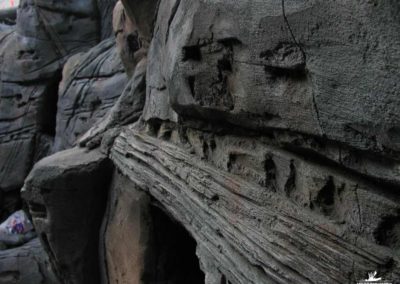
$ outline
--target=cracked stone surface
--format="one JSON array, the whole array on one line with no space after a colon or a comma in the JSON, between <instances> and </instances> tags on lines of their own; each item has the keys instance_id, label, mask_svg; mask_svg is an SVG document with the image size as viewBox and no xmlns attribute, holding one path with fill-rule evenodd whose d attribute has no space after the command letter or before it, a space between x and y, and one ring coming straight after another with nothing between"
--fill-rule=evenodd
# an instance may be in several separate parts
<instances>
[{"instance_id":1,"label":"cracked stone surface","mask_svg":"<svg viewBox=\"0 0 400 284\"><path fill-rule=\"evenodd\" d=\"M127 76L116 48L114 39L111 38L104 41L87 52L78 54L71 57L65 65L63 71L63 79L60 84L57 112L57 118L56 133L53 152L64 150L73 147L78 139L96 123L100 118L104 117L108 110L113 106L120 96L128 80Z\"/></svg>"},{"instance_id":2,"label":"cracked stone surface","mask_svg":"<svg viewBox=\"0 0 400 284\"><path fill-rule=\"evenodd\" d=\"M58 86L61 79L62 68L68 57L74 53L86 51L100 40L98 35L100 27L98 18L93 17L97 8L92 1L61 1L55 2L22 0L18 9L18 14L15 26L0 32L0 64L1 68L0 77L0 193L9 200L16 196L34 163L50 153L55 133L56 119ZM12 202L1 201L1 217L6 216L20 206L20 198L14 198Z\"/></svg>"},{"instance_id":3,"label":"cracked stone surface","mask_svg":"<svg viewBox=\"0 0 400 284\"><path fill-rule=\"evenodd\" d=\"M377 271L380 277L394 283L400 280L400 160L399 127L400 5L398 1L270 0L226 1L222 0L164 1L124 0L117 3L113 11L113 31L116 37L102 42L89 52L72 57L64 69L65 77L60 89L64 89L70 76L84 67L92 77L95 67L111 68L112 64L99 65L95 58L106 53L109 60L118 54L129 78L123 82L110 79L112 91L118 89L119 96L92 121L81 128L77 123L86 104L70 103L66 119L73 121L80 133L74 137L73 128L61 127L59 134L69 139L67 147L78 144L77 148L48 157L37 164L25 184L24 194L40 237L53 267L62 280L69 283L92 283L87 271L105 283L128 282L127 278L143 284L151 279L171 283L183 283L186 276L167 264L183 265L170 258L172 249L186 260L184 272L193 272L193 283L352 283L366 278L368 272ZM95 83L85 97L90 102L102 95L111 95L107 88L96 89ZM72 102L80 102L82 91L71 87L67 93ZM85 259L92 259L98 266L87 269ZM3 32L4 43L12 39L12 32ZM63 237L64 230L72 230L72 237ZM109 17L111 9L100 10ZM65 219L62 228L55 221ZM87 65L80 58L91 59ZM79 217L86 211L84 221Z\"/></svg>"}]
</instances>

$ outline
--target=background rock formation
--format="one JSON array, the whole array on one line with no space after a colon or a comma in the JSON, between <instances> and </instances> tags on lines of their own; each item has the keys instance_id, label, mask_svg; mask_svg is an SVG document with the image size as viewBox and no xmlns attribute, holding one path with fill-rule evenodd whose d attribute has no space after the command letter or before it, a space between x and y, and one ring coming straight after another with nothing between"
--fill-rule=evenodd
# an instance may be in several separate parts
<instances>
[{"instance_id":1,"label":"background rock formation","mask_svg":"<svg viewBox=\"0 0 400 284\"><path fill-rule=\"evenodd\" d=\"M2 251L0 251L0 283L14 284L15 283L21 284L44 283L54 284L59 283L51 269L49 259L42 247L38 239L34 239L21 247Z\"/></svg>"},{"instance_id":2,"label":"background rock formation","mask_svg":"<svg viewBox=\"0 0 400 284\"><path fill-rule=\"evenodd\" d=\"M58 151L70 148L74 146L77 139L83 134L90 129L96 121L103 117L114 104L122 92L127 82L127 76L118 53L117 52L114 39L111 38L104 41L87 52L78 54L71 57L64 67L63 75L63 79L60 85L57 113L57 124L54 151Z\"/></svg>"},{"instance_id":3,"label":"background rock formation","mask_svg":"<svg viewBox=\"0 0 400 284\"><path fill-rule=\"evenodd\" d=\"M0 113L0 158L0 186L3 192L15 192L35 161L48 154L55 136L55 151L79 145L75 148L48 157L35 166L25 183L23 192L41 240L57 275L65 283L127 282L129 277L139 283L334 283L352 283L366 278L368 272L377 271L379 276L395 283L400 279L400 225L399 128L400 5L395 1L285 1L125 0L115 6L112 23L115 38L109 39L113 1L66 4L62 2L50 6L41 1L22 3L16 30L7 29L1 32L2 61ZM68 16L53 28L64 27L67 55L60 53L59 41L28 38L31 25L21 20L23 15L37 15L35 35L51 36L53 29L42 24L42 9L46 19L58 19L54 14L66 10ZM57 134L54 121L43 112L56 104L48 95L58 93ZM9 46L13 46L24 63L10 69ZM66 19L72 15L87 24L77 34ZM65 65L63 80L55 79L66 59L75 54ZM49 50L45 59L36 47L45 44ZM24 109L31 96L33 108Z\"/></svg>"},{"instance_id":4,"label":"background rock formation","mask_svg":"<svg viewBox=\"0 0 400 284\"><path fill-rule=\"evenodd\" d=\"M43 245L50 257L53 267L62 283L99 283L98 250L99 246L99 233L106 202L108 185L112 172L112 167L106 156L97 151L86 153L86 149L74 149L58 153L39 162L34 168L26 181L23 193L25 199L29 200L29 209ZM70 203L64 203L67 199Z\"/></svg>"},{"instance_id":5,"label":"background rock formation","mask_svg":"<svg viewBox=\"0 0 400 284\"><path fill-rule=\"evenodd\" d=\"M51 149L55 133L57 105L57 93L63 65L71 54L87 50L98 42L100 29L97 18L92 16L96 13L96 7L92 1L61 1L49 3L44 1L23 0L20 4L16 26L10 30L5 31L1 36L0 64L1 68L0 80L1 84L0 97L0 190L5 197L1 205L4 217L18 206L18 197L7 198L17 195L26 177L34 163L49 153Z\"/></svg>"}]
</instances>

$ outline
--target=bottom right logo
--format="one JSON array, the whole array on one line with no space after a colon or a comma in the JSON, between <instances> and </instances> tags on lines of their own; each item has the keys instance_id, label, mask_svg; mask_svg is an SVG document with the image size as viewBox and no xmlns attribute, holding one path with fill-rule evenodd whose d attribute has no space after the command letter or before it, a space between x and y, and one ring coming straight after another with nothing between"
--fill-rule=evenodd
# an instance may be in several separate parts
<instances>
[{"instance_id":1,"label":"bottom right logo","mask_svg":"<svg viewBox=\"0 0 400 284\"><path fill-rule=\"evenodd\" d=\"M372 283L377 284L392 284L392 282L385 280L382 279L382 277L378 277L377 275L377 271L372 272L368 273L368 279L362 280L356 283L359 284L368 284Z\"/></svg>"}]
</instances>

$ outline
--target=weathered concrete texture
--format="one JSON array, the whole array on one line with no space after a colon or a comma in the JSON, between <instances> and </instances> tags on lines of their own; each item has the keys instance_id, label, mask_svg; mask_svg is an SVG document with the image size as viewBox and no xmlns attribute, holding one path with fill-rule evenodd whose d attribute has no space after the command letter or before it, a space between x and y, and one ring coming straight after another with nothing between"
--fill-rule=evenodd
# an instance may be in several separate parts
<instances>
[{"instance_id":1,"label":"weathered concrete texture","mask_svg":"<svg viewBox=\"0 0 400 284\"><path fill-rule=\"evenodd\" d=\"M192 1L162 1L149 57L156 61L148 63L152 67L148 85L158 88L164 87L166 95L149 93L149 105L154 101L160 102L160 96L168 96L175 111L184 116L215 122L225 122L259 131L279 129L327 138L360 149L385 155L389 158L398 157L397 133L399 101L397 96L399 71L398 66L400 52L398 48L400 42L398 14L400 8L396 1L383 2L371 1L350 1L339 3L335 1ZM166 103L158 103L148 116L164 118Z\"/></svg>"},{"instance_id":2,"label":"weathered concrete texture","mask_svg":"<svg viewBox=\"0 0 400 284\"><path fill-rule=\"evenodd\" d=\"M111 155L118 168L134 182L136 186L147 191L167 209L193 235L200 247L198 253L208 265L203 264L206 274L215 275L216 270L232 283L343 283L355 281L365 276L367 272L376 270L387 279L398 279L400 275L397 232L400 204L398 196L386 195L383 189L370 184L366 181L326 166L322 166L281 150L255 144L254 140L246 138L225 137L221 140L217 137L201 143L201 148L207 150L210 156L201 158L196 155L195 144L182 144L176 129L169 135L161 135L157 132L140 133L136 130L127 130L117 139ZM211 159L219 153L224 152L226 165L210 165ZM165 143L156 136L171 140ZM215 145L208 148L203 145Z\"/></svg>"},{"instance_id":3,"label":"weathered concrete texture","mask_svg":"<svg viewBox=\"0 0 400 284\"><path fill-rule=\"evenodd\" d=\"M124 282L129 278L138 283L232 283L352 283L366 278L368 272L377 271L380 277L394 283L400 279L400 164L399 127L400 5L398 1L272 0L245 0L241 1L195 0L123 1L115 7L113 20L117 49L131 79L119 98L106 116L77 141L84 148L58 154L39 163L26 181L25 192L39 234L47 245L53 265L64 280L74 283L90 283L88 271L97 276L97 268L86 269L85 259L95 263L94 243L90 243L90 254L84 251L89 239L97 239L105 197L95 194L97 187L105 194L110 179L107 158L111 158L117 170L110 191L101 237L103 281ZM70 120L80 111L80 89L71 89ZM88 214L89 202L99 205L97 213ZM64 71L69 75L75 69L74 58ZM88 93L89 101L98 95L98 90Z\"/></svg>"},{"instance_id":4,"label":"weathered concrete texture","mask_svg":"<svg viewBox=\"0 0 400 284\"><path fill-rule=\"evenodd\" d=\"M226 279L234 283L311 283L352 282L366 277L368 271L375 270L388 279L398 279L400 274L398 234L400 196L399 153L395 138L399 121L396 114L400 108L397 94L400 58L400 40L398 15L400 7L396 2L353 1L338 3L334 1L178 1L161 1L148 57L147 94L144 115L147 131L141 134L138 127L127 130L118 139L112 151L113 160L123 172L157 199L194 235L199 245L198 252L209 284Z\"/></svg>"},{"instance_id":5,"label":"weathered concrete texture","mask_svg":"<svg viewBox=\"0 0 400 284\"><path fill-rule=\"evenodd\" d=\"M71 54L87 50L99 41L99 25L97 17L93 17L97 8L92 1L60 1L54 2L43 1L23 0L19 5L16 26L1 32L0 39L0 184L0 190L8 195L19 190L34 163L50 153L55 133L58 85L61 78L62 66ZM0 204L0 209L5 206Z\"/></svg>"},{"instance_id":6,"label":"weathered concrete texture","mask_svg":"<svg viewBox=\"0 0 400 284\"><path fill-rule=\"evenodd\" d=\"M97 121L93 127L80 138L79 143L80 146L85 146L89 148L94 148L100 145L102 141L107 139L105 135L107 131L116 132L112 130L137 121L140 117L145 103L146 82L146 59L143 59L135 68L134 74L128 83L115 104L103 118ZM108 147L107 153L112 144L113 140L109 142L104 141L103 145Z\"/></svg>"},{"instance_id":7,"label":"weathered concrete texture","mask_svg":"<svg viewBox=\"0 0 400 284\"><path fill-rule=\"evenodd\" d=\"M49 254L52 265L61 281L65 283L99 283L99 268L98 255L100 226L104 213L108 186L111 178L112 168L106 156L97 151L88 152L84 149L71 149L56 154L41 161L36 165L27 179L22 193L24 198L28 201L30 210L35 227L47 253Z\"/></svg>"},{"instance_id":8,"label":"weathered concrete texture","mask_svg":"<svg viewBox=\"0 0 400 284\"><path fill-rule=\"evenodd\" d=\"M104 41L86 53L80 53L71 57L64 67L63 74L63 79L60 85L57 113L57 118L56 135L54 145L54 152L70 148L74 146L78 138L92 127L95 122L104 116L107 112L115 103L123 91L128 79L116 48L114 37Z\"/></svg>"},{"instance_id":9,"label":"weathered concrete texture","mask_svg":"<svg viewBox=\"0 0 400 284\"><path fill-rule=\"evenodd\" d=\"M145 102L146 91L147 51L148 43L139 36L140 31L134 20L130 20L120 0L116 5L113 11L113 29L116 36L116 42L117 50L123 62L127 75L131 78L115 104L109 112L101 119L96 122L94 126L79 139L79 145L83 147L93 148L100 145L104 135L109 141L102 144L109 146L104 150L108 151L112 144L113 140L118 133L118 128L137 121L142 114ZM105 135L107 131L111 135Z\"/></svg>"},{"instance_id":10,"label":"weathered concrete texture","mask_svg":"<svg viewBox=\"0 0 400 284\"><path fill-rule=\"evenodd\" d=\"M60 283L55 276L51 269L49 260L38 239L34 239L28 243L18 248L2 251L0 251L0 283L5 284L55 284Z\"/></svg>"}]
</instances>

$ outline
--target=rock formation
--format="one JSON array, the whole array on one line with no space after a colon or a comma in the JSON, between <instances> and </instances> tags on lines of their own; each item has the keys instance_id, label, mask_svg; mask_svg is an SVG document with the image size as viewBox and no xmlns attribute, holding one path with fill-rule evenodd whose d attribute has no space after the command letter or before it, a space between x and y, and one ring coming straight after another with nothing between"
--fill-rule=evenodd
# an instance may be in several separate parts
<instances>
[{"instance_id":1,"label":"rock formation","mask_svg":"<svg viewBox=\"0 0 400 284\"><path fill-rule=\"evenodd\" d=\"M66 149L38 162L25 181L22 194L27 203L40 240L61 283L355 283L374 271L385 280L396 283L400 282L400 120L400 84L400 5L398 1L270 0L216 1L194 0L124 0L117 3L113 1L48 3L44 1L24 1L21 5L16 28L8 28L1 32L0 151L0 188L4 196L19 189L34 163L50 153ZM54 96L58 94L58 107L56 113Z\"/></svg>"},{"instance_id":2,"label":"rock formation","mask_svg":"<svg viewBox=\"0 0 400 284\"><path fill-rule=\"evenodd\" d=\"M59 151L73 147L77 139L90 129L91 126L106 114L109 109L113 106L121 94L127 82L127 76L116 49L115 40L111 38L104 41L87 52L75 55L70 58L65 65L63 71L63 79L59 86L59 92L57 112L57 123L55 140L54 145L54 151Z\"/></svg>"},{"instance_id":3,"label":"rock formation","mask_svg":"<svg viewBox=\"0 0 400 284\"><path fill-rule=\"evenodd\" d=\"M10 202L3 201L1 206L3 218L15 209L18 199L13 198L22 187L24 180L34 163L50 153L56 130L57 94L63 66L69 56L78 52L85 51L99 42L100 25L97 17L93 17L97 8L93 1L61 1L53 2L33 0L22 0L18 9L18 15L15 27L5 31L0 36L1 40L0 61L1 70L0 79L1 84L0 97L0 191L5 198L14 201Z\"/></svg>"},{"instance_id":4,"label":"rock formation","mask_svg":"<svg viewBox=\"0 0 400 284\"><path fill-rule=\"evenodd\" d=\"M0 283L9 284L28 284L37 283L54 284L59 283L54 274L52 273L48 257L45 252L44 252L38 239L35 239L19 248L15 248L7 250L0 251Z\"/></svg>"}]
</instances>

